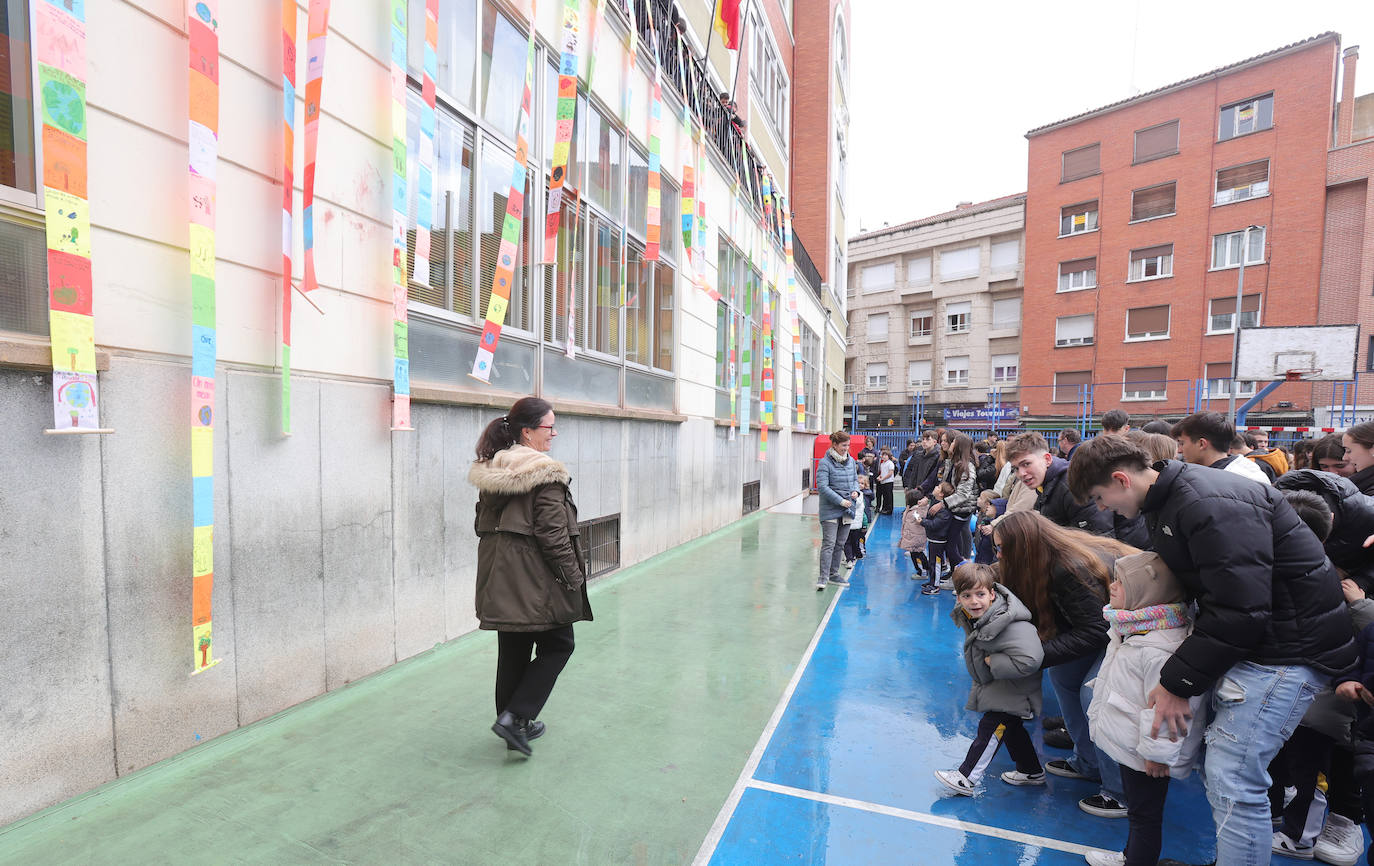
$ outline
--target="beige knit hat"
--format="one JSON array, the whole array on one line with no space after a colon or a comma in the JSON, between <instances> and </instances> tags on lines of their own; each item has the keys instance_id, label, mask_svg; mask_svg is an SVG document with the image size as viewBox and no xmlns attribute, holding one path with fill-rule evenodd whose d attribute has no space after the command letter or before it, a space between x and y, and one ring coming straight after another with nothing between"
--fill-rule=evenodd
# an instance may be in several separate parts
<instances>
[{"instance_id":1,"label":"beige knit hat","mask_svg":"<svg viewBox=\"0 0 1374 866\"><path fill-rule=\"evenodd\" d=\"M1123 590L1123 610L1137 610L1155 605L1175 603L1184 601L1183 590L1177 578L1157 553L1147 551L1121 557L1116 560L1113 569L1113 578L1121 583Z\"/></svg>"}]
</instances>

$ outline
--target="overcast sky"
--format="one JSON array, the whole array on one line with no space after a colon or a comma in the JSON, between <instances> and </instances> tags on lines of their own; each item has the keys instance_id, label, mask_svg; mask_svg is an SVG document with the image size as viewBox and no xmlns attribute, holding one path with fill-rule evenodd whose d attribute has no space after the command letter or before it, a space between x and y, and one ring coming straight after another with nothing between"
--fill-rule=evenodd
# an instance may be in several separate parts
<instances>
[{"instance_id":1,"label":"overcast sky","mask_svg":"<svg viewBox=\"0 0 1374 866\"><path fill-rule=\"evenodd\" d=\"M1026 190L1027 130L1329 31L1341 33L1342 48L1362 44L1356 94L1374 92L1374 3L1369 0L1252 0L1244 4L1188 0L1122 0L1070 6L1046 2L935 3L928 0L852 0L848 230L849 235L950 210L960 201L980 201Z\"/></svg>"}]
</instances>

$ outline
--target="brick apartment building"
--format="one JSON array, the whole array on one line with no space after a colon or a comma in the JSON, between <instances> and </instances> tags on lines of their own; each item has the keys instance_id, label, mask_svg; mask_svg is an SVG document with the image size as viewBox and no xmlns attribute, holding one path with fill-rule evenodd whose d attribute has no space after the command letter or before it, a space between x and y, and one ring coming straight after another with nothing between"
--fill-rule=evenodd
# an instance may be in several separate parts
<instances>
[{"instance_id":1,"label":"brick apartment building","mask_svg":"<svg viewBox=\"0 0 1374 866\"><path fill-rule=\"evenodd\" d=\"M1317 321L1328 198L1328 152L1332 147L1340 39L1336 33L1324 34L1027 132L1029 147L1021 381L1048 387L1022 389L1023 411L1030 416L1074 416L1084 385L1090 384L1094 413L1119 405L1136 415L1178 415L1194 410L1202 390L1212 401L1229 396L1235 299L1241 254L1246 256L1242 326L1308 325ZM1264 401L1272 423L1306 417L1316 402L1330 399L1331 385L1296 383L1282 386ZM1348 199L1368 211L1368 186L1339 192L1338 203ZM1329 314L1349 322L1355 318L1348 303ZM1253 395L1254 383L1238 383L1240 396ZM1370 261L1367 239L1360 256Z\"/></svg>"}]
</instances>

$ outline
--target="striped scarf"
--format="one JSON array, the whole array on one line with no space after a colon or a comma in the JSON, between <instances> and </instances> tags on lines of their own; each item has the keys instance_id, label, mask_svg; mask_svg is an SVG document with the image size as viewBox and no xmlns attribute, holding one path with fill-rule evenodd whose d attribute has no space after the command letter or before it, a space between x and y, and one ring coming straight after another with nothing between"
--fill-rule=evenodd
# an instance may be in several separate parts
<instances>
[{"instance_id":1,"label":"striped scarf","mask_svg":"<svg viewBox=\"0 0 1374 866\"><path fill-rule=\"evenodd\" d=\"M1154 605L1136 610L1119 610L1108 605L1103 607L1103 615L1113 630L1122 637L1146 633L1150 631L1184 627L1191 624L1191 618L1185 605L1180 603Z\"/></svg>"}]
</instances>

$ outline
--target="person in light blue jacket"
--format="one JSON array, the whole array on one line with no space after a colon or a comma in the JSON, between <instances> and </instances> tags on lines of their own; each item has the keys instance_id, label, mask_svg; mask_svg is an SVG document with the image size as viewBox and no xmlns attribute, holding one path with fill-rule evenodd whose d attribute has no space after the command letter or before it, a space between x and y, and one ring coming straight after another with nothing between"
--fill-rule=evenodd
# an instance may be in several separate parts
<instances>
[{"instance_id":1,"label":"person in light blue jacket","mask_svg":"<svg viewBox=\"0 0 1374 866\"><path fill-rule=\"evenodd\" d=\"M849 434L839 429L830 435L831 447L817 464L817 488L819 495L819 517L822 531L818 576L816 586L817 591L823 591L828 582L840 586L847 585L847 581L840 573L844 548L852 518L852 510L859 497L858 464L848 452Z\"/></svg>"}]
</instances>

